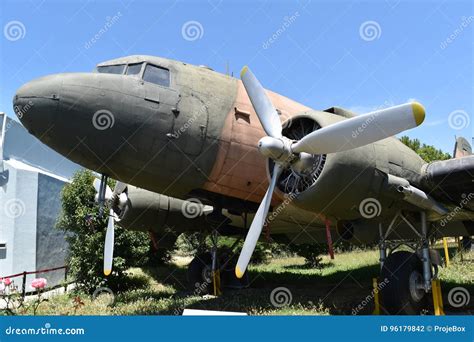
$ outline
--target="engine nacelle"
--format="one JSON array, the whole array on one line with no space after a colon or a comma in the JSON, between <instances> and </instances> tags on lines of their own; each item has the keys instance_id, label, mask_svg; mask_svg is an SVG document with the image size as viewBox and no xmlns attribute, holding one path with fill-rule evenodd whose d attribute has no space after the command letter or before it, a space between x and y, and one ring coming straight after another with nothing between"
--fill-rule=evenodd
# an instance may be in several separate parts
<instances>
[{"instance_id":1,"label":"engine nacelle","mask_svg":"<svg viewBox=\"0 0 474 342\"><path fill-rule=\"evenodd\" d=\"M323 155L308 155L301 162L292 164L290 168L283 171L277 183L278 190L285 193L297 195L294 204L311 212L319 213L338 218L352 219L361 218L358 208L360 203L371 194L376 194L379 190L382 179L377 179L375 153L373 144L351 150ZM298 140L313 131L345 119L343 116L320 111L309 111L291 118L284 125L283 134L291 139ZM271 170L273 161L269 161Z\"/></svg>"},{"instance_id":2,"label":"engine nacelle","mask_svg":"<svg viewBox=\"0 0 474 342\"><path fill-rule=\"evenodd\" d=\"M166 228L171 228L179 233L188 230L195 231L205 229L209 224L206 219L206 214L212 213L213 208L202 204L198 201L187 201L152 192L143 189L128 185L127 189L127 200L119 214L119 220L118 224L122 227L129 230L148 231L153 231L159 233L164 233Z\"/></svg>"}]
</instances>

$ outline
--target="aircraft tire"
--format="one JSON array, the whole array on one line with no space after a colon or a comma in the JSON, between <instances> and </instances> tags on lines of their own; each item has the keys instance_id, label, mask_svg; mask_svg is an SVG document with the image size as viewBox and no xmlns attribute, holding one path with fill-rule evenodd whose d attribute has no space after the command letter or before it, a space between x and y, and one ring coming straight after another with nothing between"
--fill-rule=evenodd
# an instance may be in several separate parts
<instances>
[{"instance_id":1,"label":"aircraft tire","mask_svg":"<svg viewBox=\"0 0 474 342\"><path fill-rule=\"evenodd\" d=\"M205 295L213 292L213 287L211 273L212 262L212 258L211 253L202 253L194 258L188 266L187 271L188 290L193 292L197 295Z\"/></svg>"},{"instance_id":2,"label":"aircraft tire","mask_svg":"<svg viewBox=\"0 0 474 342\"><path fill-rule=\"evenodd\" d=\"M423 289L416 289L415 284L423 279L423 268L422 263L416 254L406 251L398 251L390 255L385 262L381 272L381 278L379 283L381 295L381 301L382 307L388 314L395 315L418 315L421 311L427 307L428 296ZM382 283L386 284L382 288Z\"/></svg>"}]
</instances>

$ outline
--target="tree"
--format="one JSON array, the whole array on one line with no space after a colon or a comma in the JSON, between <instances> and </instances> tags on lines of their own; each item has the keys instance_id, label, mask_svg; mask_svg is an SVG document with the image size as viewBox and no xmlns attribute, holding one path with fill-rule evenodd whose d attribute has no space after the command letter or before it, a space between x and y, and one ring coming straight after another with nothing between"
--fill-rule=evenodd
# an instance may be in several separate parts
<instances>
[{"instance_id":1,"label":"tree","mask_svg":"<svg viewBox=\"0 0 474 342\"><path fill-rule=\"evenodd\" d=\"M439 149L436 149L434 146L420 143L419 139L411 139L407 136L402 136L400 140L404 144L409 147L417 153L421 158L427 162L430 162L438 160L445 160L451 158L450 154L446 153Z\"/></svg>"},{"instance_id":2,"label":"tree","mask_svg":"<svg viewBox=\"0 0 474 342\"><path fill-rule=\"evenodd\" d=\"M100 287L108 287L113 290L123 290L129 285L126 270L131 267L143 266L146 262L149 254L149 239L146 233L141 232L127 231L117 226L115 228L115 236L113 270L111 275L105 277L103 273L103 256L106 226L108 218L106 214L102 219L98 219L98 206L95 200L95 190L93 186L94 175L89 170L81 170L74 175L72 182L64 187L62 193L62 211L56 226L67 233L66 239L69 244L68 266L71 276L75 279L78 289L91 293Z\"/></svg>"}]
</instances>

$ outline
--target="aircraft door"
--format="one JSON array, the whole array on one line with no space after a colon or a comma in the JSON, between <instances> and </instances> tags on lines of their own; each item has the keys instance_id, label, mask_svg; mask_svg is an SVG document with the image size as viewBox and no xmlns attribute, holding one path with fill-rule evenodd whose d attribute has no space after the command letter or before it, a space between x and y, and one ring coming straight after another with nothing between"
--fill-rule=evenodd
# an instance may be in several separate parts
<instances>
[{"instance_id":1,"label":"aircraft door","mask_svg":"<svg viewBox=\"0 0 474 342\"><path fill-rule=\"evenodd\" d=\"M209 109L206 101L202 100L198 94L193 94L189 96L183 96L180 100L173 124L173 128L169 136L171 141L169 145L170 149L180 152L183 152L191 156L198 156L202 151L206 139L209 111Z\"/></svg>"}]
</instances>

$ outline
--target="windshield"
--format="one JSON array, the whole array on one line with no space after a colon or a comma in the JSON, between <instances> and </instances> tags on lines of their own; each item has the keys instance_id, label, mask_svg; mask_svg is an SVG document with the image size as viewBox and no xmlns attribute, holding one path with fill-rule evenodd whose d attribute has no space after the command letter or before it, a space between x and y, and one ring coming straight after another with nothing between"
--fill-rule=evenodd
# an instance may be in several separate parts
<instances>
[{"instance_id":1,"label":"windshield","mask_svg":"<svg viewBox=\"0 0 474 342\"><path fill-rule=\"evenodd\" d=\"M138 63L140 64L129 64L126 73L128 75L134 75L136 76L140 74L142 67L143 63Z\"/></svg>"},{"instance_id":2,"label":"windshield","mask_svg":"<svg viewBox=\"0 0 474 342\"><path fill-rule=\"evenodd\" d=\"M170 77L169 70L163 68L148 64L145 69L144 75L143 76L143 80L147 82L155 83L155 84L167 87L171 86L170 85Z\"/></svg>"},{"instance_id":3,"label":"windshield","mask_svg":"<svg viewBox=\"0 0 474 342\"><path fill-rule=\"evenodd\" d=\"M119 74L123 74L123 72L125 68L125 64L123 64L119 65L101 66L97 67L97 71L100 73Z\"/></svg>"}]
</instances>

